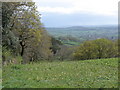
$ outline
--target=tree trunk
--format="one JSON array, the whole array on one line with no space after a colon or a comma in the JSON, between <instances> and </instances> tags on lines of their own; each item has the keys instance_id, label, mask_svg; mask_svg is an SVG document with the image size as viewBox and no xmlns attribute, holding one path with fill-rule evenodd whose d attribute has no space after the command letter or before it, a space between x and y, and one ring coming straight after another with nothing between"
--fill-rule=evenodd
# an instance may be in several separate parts
<instances>
[{"instance_id":1,"label":"tree trunk","mask_svg":"<svg viewBox=\"0 0 120 90\"><path fill-rule=\"evenodd\" d=\"M21 56L23 56L25 44L24 45L22 41L20 42L21 48L21 54L20 52Z\"/></svg>"}]
</instances>

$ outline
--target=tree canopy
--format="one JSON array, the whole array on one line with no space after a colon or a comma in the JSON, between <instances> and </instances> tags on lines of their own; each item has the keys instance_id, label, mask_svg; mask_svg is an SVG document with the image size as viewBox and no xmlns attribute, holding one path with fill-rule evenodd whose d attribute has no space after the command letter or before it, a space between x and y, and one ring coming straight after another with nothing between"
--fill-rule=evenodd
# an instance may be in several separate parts
<instances>
[{"instance_id":1,"label":"tree canopy","mask_svg":"<svg viewBox=\"0 0 120 90\"><path fill-rule=\"evenodd\" d=\"M34 2L4 2L2 6L3 11L2 14L2 23L3 31L2 29L3 46L7 46L7 48L11 49L14 54L17 55L19 54L20 55L23 57L23 63L26 63L30 61L31 60L37 60L42 59L38 57L40 56L47 57L44 59L48 59L49 56L52 55L51 50L49 49L51 46L51 38L47 33L43 25L40 20L40 15ZM44 54L43 52L44 49Z\"/></svg>"}]
</instances>

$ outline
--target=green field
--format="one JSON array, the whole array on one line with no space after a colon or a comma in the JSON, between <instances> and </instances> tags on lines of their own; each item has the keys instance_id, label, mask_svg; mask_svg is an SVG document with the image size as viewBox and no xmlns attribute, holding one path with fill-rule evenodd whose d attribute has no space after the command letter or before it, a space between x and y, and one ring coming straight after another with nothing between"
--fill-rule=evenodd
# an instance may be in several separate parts
<instances>
[{"instance_id":1,"label":"green field","mask_svg":"<svg viewBox=\"0 0 120 90\"><path fill-rule=\"evenodd\" d=\"M2 84L4 88L117 88L118 86L118 58L114 58L110 59L102 59L78 61L65 61L61 62L59 61L47 62L47 61L24 65L13 65L5 66L4 65L2 75L3 73L3 84Z\"/></svg>"}]
</instances>

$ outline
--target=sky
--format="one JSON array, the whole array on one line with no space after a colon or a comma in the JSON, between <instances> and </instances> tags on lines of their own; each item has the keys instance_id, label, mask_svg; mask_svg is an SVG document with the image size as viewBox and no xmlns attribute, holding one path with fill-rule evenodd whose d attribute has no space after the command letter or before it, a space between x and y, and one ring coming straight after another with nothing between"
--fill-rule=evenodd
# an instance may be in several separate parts
<instances>
[{"instance_id":1,"label":"sky","mask_svg":"<svg viewBox=\"0 0 120 90\"><path fill-rule=\"evenodd\" d=\"M120 0L34 0L32 1L36 2L37 8L41 15L41 20L45 27L59 27L74 26L78 26L95 25L114 25L118 23L118 1Z\"/></svg>"}]
</instances>

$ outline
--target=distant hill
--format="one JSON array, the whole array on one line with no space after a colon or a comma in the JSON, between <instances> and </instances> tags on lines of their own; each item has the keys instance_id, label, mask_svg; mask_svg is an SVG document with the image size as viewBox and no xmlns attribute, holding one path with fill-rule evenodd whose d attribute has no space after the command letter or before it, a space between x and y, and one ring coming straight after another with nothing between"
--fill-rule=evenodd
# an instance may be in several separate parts
<instances>
[{"instance_id":1,"label":"distant hill","mask_svg":"<svg viewBox=\"0 0 120 90\"><path fill-rule=\"evenodd\" d=\"M107 25L109 26L79 26L67 27L63 28L65 27L61 28L51 28L47 27L46 30L52 35L56 37L70 35L77 38L82 39L89 40L99 38L104 38L113 39L117 39L118 35L118 28L119 27L115 26L110 25L112 26Z\"/></svg>"}]
</instances>

